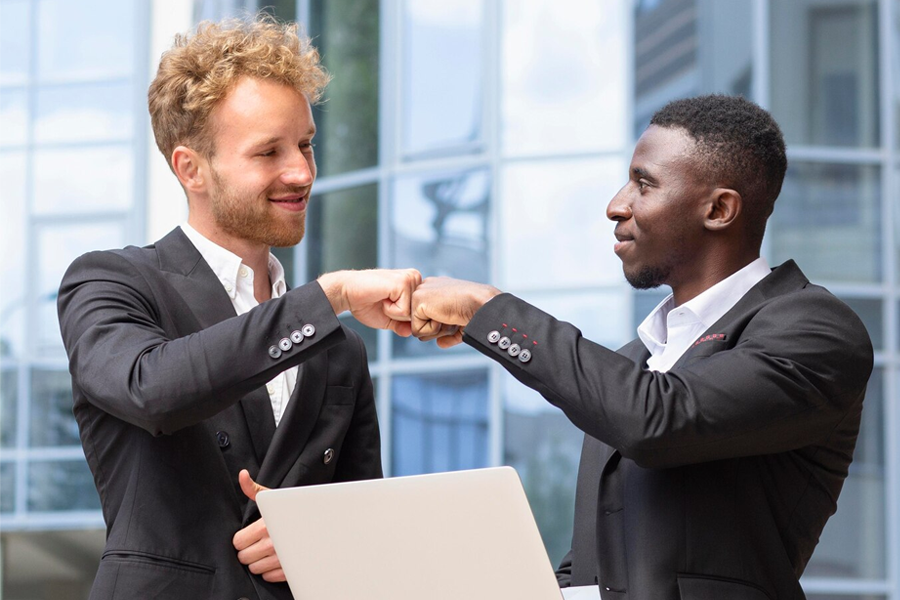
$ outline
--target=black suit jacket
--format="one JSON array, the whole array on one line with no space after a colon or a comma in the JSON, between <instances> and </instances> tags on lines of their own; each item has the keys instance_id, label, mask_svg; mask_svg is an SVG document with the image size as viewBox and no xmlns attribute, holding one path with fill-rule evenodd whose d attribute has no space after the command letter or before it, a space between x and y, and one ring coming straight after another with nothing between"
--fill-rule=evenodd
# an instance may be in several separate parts
<instances>
[{"instance_id":1,"label":"black suit jacket","mask_svg":"<svg viewBox=\"0 0 900 600\"><path fill-rule=\"evenodd\" d=\"M798 581L835 506L855 448L865 387L873 365L873 349L862 323L852 311L823 288L810 284L793 262L787 262L761 281L695 343L666 374L645 370L648 352L637 339L616 353L583 338L578 330L507 294L487 302L465 329L465 341L504 365L518 379L557 406L586 434L578 476L573 543L557 574L562 586L599 584L603 600L798 599L805 597ZM532 352L529 362L523 362L488 339L493 330Z\"/></svg>"},{"instance_id":2,"label":"black suit jacket","mask_svg":"<svg viewBox=\"0 0 900 600\"><path fill-rule=\"evenodd\" d=\"M235 532L260 517L257 507L240 492L237 475L243 467L264 487L283 487L379 477L382 473L378 424L364 346L357 335L341 325L317 282L310 283L237 316L219 280L180 228L150 247L90 253L77 259L65 274L59 296L60 322L73 380L74 408L83 447L98 490L107 527L107 543L93 587L91 599L256 599L291 598L287 584L268 584L239 563L231 540ZM279 372L300 364L297 385L277 430L265 384ZM270 348L306 324L315 326L315 333L279 355Z\"/></svg>"}]
</instances>

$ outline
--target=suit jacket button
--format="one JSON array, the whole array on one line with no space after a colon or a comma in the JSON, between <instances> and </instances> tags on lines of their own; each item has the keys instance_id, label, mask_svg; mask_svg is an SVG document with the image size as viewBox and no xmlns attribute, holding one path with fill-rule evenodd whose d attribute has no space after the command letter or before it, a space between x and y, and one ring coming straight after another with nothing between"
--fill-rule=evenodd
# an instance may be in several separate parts
<instances>
[{"instance_id":1,"label":"suit jacket button","mask_svg":"<svg viewBox=\"0 0 900 600\"><path fill-rule=\"evenodd\" d=\"M217 441L220 448L227 448L230 444L230 439L228 433L225 431L218 431L216 434Z\"/></svg>"},{"instance_id":2,"label":"suit jacket button","mask_svg":"<svg viewBox=\"0 0 900 600\"><path fill-rule=\"evenodd\" d=\"M511 357L515 357L519 355L521 350L521 348L518 344L512 343L509 347L507 351L508 353Z\"/></svg>"},{"instance_id":3,"label":"suit jacket button","mask_svg":"<svg viewBox=\"0 0 900 600\"><path fill-rule=\"evenodd\" d=\"M530 350L526 349L522 349L518 354L518 358L520 362L525 363L529 362L532 358L532 354Z\"/></svg>"},{"instance_id":4,"label":"suit jacket button","mask_svg":"<svg viewBox=\"0 0 900 600\"><path fill-rule=\"evenodd\" d=\"M314 336L316 332L316 328L311 324L305 324L301 329L301 333L306 337L310 337Z\"/></svg>"},{"instance_id":5,"label":"suit jacket button","mask_svg":"<svg viewBox=\"0 0 900 600\"><path fill-rule=\"evenodd\" d=\"M282 356L282 352L277 346L273 345L268 348L268 353L271 358L276 359L280 358Z\"/></svg>"},{"instance_id":6,"label":"suit jacket button","mask_svg":"<svg viewBox=\"0 0 900 600\"><path fill-rule=\"evenodd\" d=\"M293 344L291 340L287 338L283 338L279 341L278 345L281 350L287 352L292 348Z\"/></svg>"},{"instance_id":7,"label":"suit jacket button","mask_svg":"<svg viewBox=\"0 0 900 600\"><path fill-rule=\"evenodd\" d=\"M503 350L505 350L509 348L511 344L511 340L507 337L506 338L505 336L500 338L498 342L498 346Z\"/></svg>"},{"instance_id":8,"label":"suit jacket button","mask_svg":"<svg viewBox=\"0 0 900 600\"><path fill-rule=\"evenodd\" d=\"M303 333L299 330L294 330L289 337L291 342L295 344L299 344L303 341L304 337Z\"/></svg>"},{"instance_id":9,"label":"suit jacket button","mask_svg":"<svg viewBox=\"0 0 900 600\"><path fill-rule=\"evenodd\" d=\"M324 453L323 460L324 464L329 464L332 460L334 456L334 451L332 448L328 448Z\"/></svg>"},{"instance_id":10,"label":"suit jacket button","mask_svg":"<svg viewBox=\"0 0 900 600\"><path fill-rule=\"evenodd\" d=\"M487 336L487 339L489 343L494 344L498 342L501 336L499 332L500 331L495 330L490 332L489 332Z\"/></svg>"}]
</instances>

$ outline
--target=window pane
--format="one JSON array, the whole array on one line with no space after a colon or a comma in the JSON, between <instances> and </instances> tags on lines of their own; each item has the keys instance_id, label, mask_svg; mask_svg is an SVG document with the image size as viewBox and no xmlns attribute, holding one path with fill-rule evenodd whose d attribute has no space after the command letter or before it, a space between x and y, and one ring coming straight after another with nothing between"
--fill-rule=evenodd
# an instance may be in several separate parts
<instances>
[{"instance_id":1,"label":"window pane","mask_svg":"<svg viewBox=\"0 0 900 600\"><path fill-rule=\"evenodd\" d=\"M313 196L307 212L307 272L310 280L324 273L344 269L362 269L373 268L378 265L378 207L377 184L372 184Z\"/></svg>"},{"instance_id":2,"label":"window pane","mask_svg":"<svg viewBox=\"0 0 900 600\"><path fill-rule=\"evenodd\" d=\"M9 448L16 446L17 419L18 373L15 368L0 370L0 447Z\"/></svg>"},{"instance_id":3,"label":"window pane","mask_svg":"<svg viewBox=\"0 0 900 600\"><path fill-rule=\"evenodd\" d=\"M66 371L54 371L33 369L31 379L31 409L30 438L29 443L31 447L62 446L80 446L78 427L73 414L73 400L70 374Z\"/></svg>"},{"instance_id":4,"label":"window pane","mask_svg":"<svg viewBox=\"0 0 900 600\"><path fill-rule=\"evenodd\" d=\"M11 462L2 462L0 465L0 512L7 513L15 511L15 464Z\"/></svg>"},{"instance_id":5,"label":"window pane","mask_svg":"<svg viewBox=\"0 0 900 600\"><path fill-rule=\"evenodd\" d=\"M0 145L21 145L27 142L28 125L27 96L25 90L4 90L0 95Z\"/></svg>"},{"instance_id":6,"label":"window pane","mask_svg":"<svg viewBox=\"0 0 900 600\"><path fill-rule=\"evenodd\" d=\"M504 0L503 5L501 109L502 149L507 154L568 153L621 148L626 141L626 55L627 31L622 25L626 20L624 2L571 4L563 11L555 0L538 0L527 2Z\"/></svg>"},{"instance_id":7,"label":"window pane","mask_svg":"<svg viewBox=\"0 0 900 600\"><path fill-rule=\"evenodd\" d=\"M624 281L621 262L614 253L614 224L606 218L606 205L628 178L626 163L621 158L554 162L518 162L505 166L502 171L501 236L503 243L501 260L504 285L515 287L565 287L617 283Z\"/></svg>"},{"instance_id":8,"label":"window pane","mask_svg":"<svg viewBox=\"0 0 900 600\"><path fill-rule=\"evenodd\" d=\"M405 154L457 151L482 139L482 67L483 13L481 0L458 0L442 2L427 0L408 0L405 6L403 68L403 96L405 108L402 112L403 141Z\"/></svg>"},{"instance_id":9,"label":"window pane","mask_svg":"<svg viewBox=\"0 0 900 600\"><path fill-rule=\"evenodd\" d=\"M882 595L856 595L834 594L807 594L807 600L886 600L886 597Z\"/></svg>"},{"instance_id":10,"label":"window pane","mask_svg":"<svg viewBox=\"0 0 900 600\"><path fill-rule=\"evenodd\" d=\"M633 328L635 331L644 320L666 297L671 294L671 289L667 286L660 286L662 287L647 291L643 290L636 290L634 294L633 301L632 322Z\"/></svg>"},{"instance_id":11,"label":"window pane","mask_svg":"<svg viewBox=\"0 0 900 600\"><path fill-rule=\"evenodd\" d=\"M787 143L792 144L851 146L877 146L879 142L878 59L877 5L874 0L846 0L839 2L772 2L770 7L772 46L772 113L783 129Z\"/></svg>"},{"instance_id":12,"label":"window pane","mask_svg":"<svg viewBox=\"0 0 900 600\"><path fill-rule=\"evenodd\" d=\"M376 165L378 160L379 2L375 0L310 0L310 31L322 57L323 63L334 78L327 88L325 102L314 109L314 115L320 134L316 137L317 148L316 152L320 176L347 172Z\"/></svg>"},{"instance_id":13,"label":"window pane","mask_svg":"<svg viewBox=\"0 0 900 600\"><path fill-rule=\"evenodd\" d=\"M395 181L391 209L392 266L396 268L415 267L426 276L448 276L482 282L488 282L490 179L487 169L467 172L400 178Z\"/></svg>"},{"instance_id":14,"label":"window pane","mask_svg":"<svg viewBox=\"0 0 900 600\"><path fill-rule=\"evenodd\" d=\"M55 87L40 89L37 95L37 112L35 126L35 141L40 142L88 141L132 138L133 133L132 98L133 90L130 84L99 84L95 85Z\"/></svg>"},{"instance_id":15,"label":"window pane","mask_svg":"<svg viewBox=\"0 0 900 600\"><path fill-rule=\"evenodd\" d=\"M805 577L841 577L871 579L880 579L886 577L885 552L885 451L884 428L883 369L876 368L869 382L863 411L861 427L853 462L839 499L839 508L826 525L817 547L805 571Z\"/></svg>"},{"instance_id":16,"label":"window pane","mask_svg":"<svg viewBox=\"0 0 900 600\"><path fill-rule=\"evenodd\" d=\"M883 325L884 321L882 308L883 303L880 299L858 298L850 298L841 296L841 300L845 302L860 318L866 327L875 350L880 352L884 347L884 329Z\"/></svg>"},{"instance_id":17,"label":"window pane","mask_svg":"<svg viewBox=\"0 0 900 600\"><path fill-rule=\"evenodd\" d=\"M28 511L100 510L100 503L89 468L84 460L69 460L67 461L37 461L29 463L28 490Z\"/></svg>"},{"instance_id":18,"label":"window pane","mask_svg":"<svg viewBox=\"0 0 900 600\"><path fill-rule=\"evenodd\" d=\"M653 113L670 100L710 93L721 93L752 97L753 28L749 26L753 21L753 0L732 0L725 2L714 0L639 0L635 7L634 51L635 55L635 137L639 137L648 124Z\"/></svg>"},{"instance_id":19,"label":"window pane","mask_svg":"<svg viewBox=\"0 0 900 600\"><path fill-rule=\"evenodd\" d=\"M83 79L106 78L131 75L134 67L135 33L135 15L134 0L122 0L110 3L104 0L81 0L77 3L66 0L40 0L38 18L38 66L40 79Z\"/></svg>"},{"instance_id":20,"label":"window pane","mask_svg":"<svg viewBox=\"0 0 900 600\"><path fill-rule=\"evenodd\" d=\"M0 296L0 357L21 357L24 353L26 309L29 303L25 295L25 262L27 225L26 214L26 154L18 152L14 153L0 153L0 195L3 201L3 217L0 221L0 254L3 258L0 262L0 278L5 284Z\"/></svg>"},{"instance_id":21,"label":"window pane","mask_svg":"<svg viewBox=\"0 0 900 600\"><path fill-rule=\"evenodd\" d=\"M504 377L504 463L514 467L520 476L551 562L555 567L570 548L574 515L574 499L578 465L583 435L560 410L552 406L539 394L510 377Z\"/></svg>"},{"instance_id":22,"label":"window pane","mask_svg":"<svg viewBox=\"0 0 900 600\"><path fill-rule=\"evenodd\" d=\"M393 378L391 422L392 446L392 475L397 476L487 467L488 463L488 374L486 370L472 371L434 374L397 376Z\"/></svg>"},{"instance_id":23,"label":"window pane","mask_svg":"<svg viewBox=\"0 0 900 600\"><path fill-rule=\"evenodd\" d=\"M86 213L102 211L125 211L131 208L133 201L134 158L132 146L108 146L106 147L35 151L34 156L34 212L39 215L56 214Z\"/></svg>"},{"instance_id":24,"label":"window pane","mask_svg":"<svg viewBox=\"0 0 900 600\"><path fill-rule=\"evenodd\" d=\"M42 227L37 234L38 262L38 295L32 307L38 314L37 342L40 348L62 351L62 343L59 330L56 300L60 283L65 271L74 259L88 251L101 249L120 248L124 245L123 227L116 223L101 223L88 225Z\"/></svg>"},{"instance_id":25,"label":"window pane","mask_svg":"<svg viewBox=\"0 0 900 600\"><path fill-rule=\"evenodd\" d=\"M894 96L895 125L900 123L900 0L895 0L893 7L894 24L893 41L893 68ZM897 149L900 149L900 135L895 135L894 138Z\"/></svg>"},{"instance_id":26,"label":"window pane","mask_svg":"<svg viewBox=\"0 0 900 600\"><path fill-rule=\"evenodd\" d=\"M795 259L808 278L813 281L862 282L876 282L882 279L881 192L879 169L873 166L842 164L818 164L793 162L789 167L782 190L767 230L774 266L791 258Z\"/></svg>"},{"instance_id":27,"label":"window pane","mask_svg":"<svg viewBox=\"0 0 900 600\"><path fill-rule=\"evenodd\" d=\"M4 85L22 83L28 80L30 35L31 28L30 9L28 0L9 0L0 3L0 84Z\"/></svg>"}]
</instances>

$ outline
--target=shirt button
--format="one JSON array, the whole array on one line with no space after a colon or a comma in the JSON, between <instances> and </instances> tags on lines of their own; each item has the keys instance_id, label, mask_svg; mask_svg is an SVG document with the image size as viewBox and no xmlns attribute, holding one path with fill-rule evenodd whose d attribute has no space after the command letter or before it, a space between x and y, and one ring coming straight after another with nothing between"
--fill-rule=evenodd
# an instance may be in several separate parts
<instances>
[{"instance_id":1,"label":"shirt button","mask_svg":"<svg viewBox=\"0 0 900 600\"><path fill-rule=\"evenodd\" d=\"M498 346L503 350L505 350L509 348L511 344L511 340L507 337L506 338L505 336L500 338L498 342Z\"/></svg>"},{"instance_id":2,"label":"shirt button","mask_svg":"<svg viewBox=\"0 0 900 600\"><path fill-rule=\"evenodd\" d=\"M327 465L331 462L334 456L334 452L333 448L329 448L324 452L323 459L323 463Z\"/></svg>"},{"instance_id":3,"label":"shirt button","mask_svg":"<svg viewBox=\"0 0 900 600\"><path fill-rule=\"evenodd\" d=\"M532 357L532 352L527 349L522 349L519 353L518 358L520 362L525 363L529 362Z\"/></svg>"},{"instance_id":4,"label":"shirt button","mask_svg":"<svg viewBox=\"0 0 900 600\"><path fill-rule=\"evenodd\" d=\"M227 448L230 444L230 439L228 433L225 431L218 431L216 434L216 439L218 444L220 448Z\"/></svg>"},{"instance_id":5,"label":"shirt button","mask_svg":"<svg viewBox=\"0 0 900 600\"><path fill-rule=\"evenodd\" d=\"M273 395L275 392L275 388L273 384L269 383L266 386L267 391L269 395Z\"/></svg>"},{"instance_id":6,"label":"shirt button","mask_svg":"<svg viewBox=\"0 0 900 600\"><path fill-rule=\"evenodd\" d=\"M279 341L278 345L281 350L287 352L292 348L293 344L291 340L287 338L283 338Z\"/></svg>"},{"instance_id":7,"label":"shirt button","mask_svg":"<svg viewBox=\"0 0 900 600\"><path fill-rule=\"evenodd\" d=\"M269 347L268 352L269 356L274 359L277 359L281 357L282 353L282 351L276 346L274 345Z\"/></svg>"},{"instance_id":8,"label":"shirt button","mask_svg":"<svg viewBox=\"0 0 900 600\"><path fill-rule=\"evenodd\" d=\"M301 329L302 335L306 337L310 337L314 336L316 332L316 328L311 324L305 324Z\"/></svg>"},{"instance_id":9,"label":"shirt button","mask_svg":"<svg viewBox=\"0 0 900 600\"><path fill-rule=\"evenodd\" d=\"M249 271L248 270L245 266L241 266L239 270L239 274L240 276L245 278L249 275Z\"/></svg>"},{"instance_id":10,"label":"shirt button","mask_svg":"<svg viewBox=\"0 0 900 600\"><path fill-rule=\"evenodd\" d=\"M494 344L498 342L501 336L499 332L500 331L495 330L488 333L487 338L487 339L489 343Z\"/></svg>"},{"instance_id":11,"label":"shirt button","mask_svg":"<svg viewBox=\"0 0 900 600\"><path fill-rule=\"evenodd\" d=\"M225 283L225 290L230 293L231 292L233 291L233 288L231 284L229 283Z\"/></svg>"},{"instance_id":12,"label":"shirt button","mask_svg":"<svg viewBox=\"0 0 900 600\"><path fill-rule=\"evenodd\" d=\"M299 330L294 330L289 337L291 341L295 344L299 344L303 341L304 337L303 333Z\"/></svg>"}]
</instances>

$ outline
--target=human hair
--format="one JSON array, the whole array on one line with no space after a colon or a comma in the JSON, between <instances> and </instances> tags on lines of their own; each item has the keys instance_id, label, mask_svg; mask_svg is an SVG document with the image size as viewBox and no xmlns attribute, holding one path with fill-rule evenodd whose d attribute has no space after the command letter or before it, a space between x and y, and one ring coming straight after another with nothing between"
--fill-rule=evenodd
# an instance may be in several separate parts
<instances>
[{"instance_id":1,"label":"human hair","mask_svg":"<svg viewBox=\"0 0 900 600\"><path fill-rule=\"evenodd\" d=\"M252 77L279 82L291 87L314 103L319 100L330 77L320 64L319 55L307 37L299 35L297 23L282 23L266 13L261 12L256 15L217 22L203 21L192 32L176 35L173 47L162 55L157 74L148 91L148 102L152 127L158 148L170 163L173 150L179 145L186 145L207 157L214 156L215 150L209 120L212 111L242 77Z\"/></svg>"},{"instance_id":2,"label":"human hair","mask_svg":"<svg viewBox=\"0 0 900 600\"><path fill-rule=\"evenodd\" d=\"M650 124L662 127L684 129L696 142L697 154L691 157L702 170L702 175L718 187L728 187L740 193L743 200L742 210L747 217L749 239L755 244L761 244L767 219L771 214L782 186L787 166L785 144L781 130L770 114L754 103L742 97L713 94L670 102L654 114Z\"/></svg>"}]
</instances>

